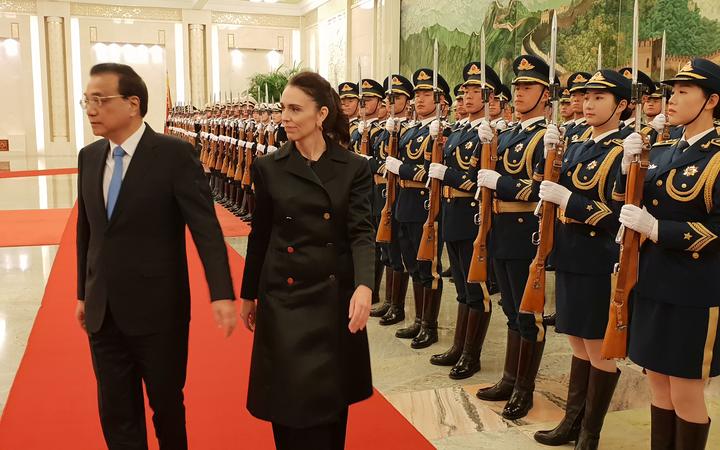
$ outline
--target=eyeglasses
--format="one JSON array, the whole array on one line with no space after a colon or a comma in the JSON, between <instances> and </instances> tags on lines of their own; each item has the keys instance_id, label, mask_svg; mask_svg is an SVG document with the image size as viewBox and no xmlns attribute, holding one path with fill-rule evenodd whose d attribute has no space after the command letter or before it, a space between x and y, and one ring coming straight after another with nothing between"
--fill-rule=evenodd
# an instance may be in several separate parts
<instances>
[{"instance_id":1,"label":"eyeglasses","mask_svg":"<svg viewBox=\"0 0 720 450\"><path fill-rule=\"evenodd\" d=\"M124 95L100 96L89 96L83 95L82 99L78 102L83 110L87 110L88 106L92 106L93 107L98 108L102 107L104 101L116 98L128 98Z\"/></svg>"}]
</instances>

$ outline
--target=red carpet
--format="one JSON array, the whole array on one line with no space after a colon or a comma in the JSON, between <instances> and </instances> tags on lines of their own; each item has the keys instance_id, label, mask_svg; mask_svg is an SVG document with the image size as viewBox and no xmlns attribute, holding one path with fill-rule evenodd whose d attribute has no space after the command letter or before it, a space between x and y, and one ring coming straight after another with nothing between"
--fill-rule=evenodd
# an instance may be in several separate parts
<instances>
[{"instance_id":1,"label":"red carpet","mask_svg":"<svg viewBox=\"0 0 720 450\"><path fill-rule=\"evenodd\" d=\"M87 340L72 317L75 304L75 229L76 213L74 210L66 227L28 344L0 422L0 450L92 450L105 448L98 419L95 389ZM271 426L251 417L245 408L247 383L252 335L244 329L238 329L230 339L223 339L212 321L207 287L195 248L191 244L188 253L193 304L188 375L186 395L188 430L191 450L273 449ZM428 449L433 448L383 397L376 393L370 400L351 408L347 449ZM229 249L231 267L238 287L244 260L233 250ZM157 450L157 444L152 437L150 447ZM149 434L153 433L148 419Z\"/></svg>"},{"instance_id":2,"label":"red carpet","mask_svg":"<svg viewBox=\"0 0 720 450\"><path fill-rule=\"evenodd\" d=\"M78 173L78 168L60 168L58 169L28 170L24 171L0 171L0 178L28 177L37 176L62 175L67 174L74 174Z\"/></svg>"},{"instance_id":3,"label":"red carpet","mask_svg":"<svg viewBox=\"0 0 720 450\"><path fill-rule=\"evenodd\" d=\"M235 216L222 206L215 204L216 214L225 237L231 237L248 236L251 228L248 224L245 223Z\"/></svg>"},{"instance_id":4,"label":"red carpet","mask_svg":"<svg viewBox=\"0 0 720 450\"><path fill-rule=\"evenodd\" d=\"M0 210L0 247L24 246L47 245L59 244L66 224L70 215L71 209L43 209L39 210Z\"/></svg>"}]
</instances>

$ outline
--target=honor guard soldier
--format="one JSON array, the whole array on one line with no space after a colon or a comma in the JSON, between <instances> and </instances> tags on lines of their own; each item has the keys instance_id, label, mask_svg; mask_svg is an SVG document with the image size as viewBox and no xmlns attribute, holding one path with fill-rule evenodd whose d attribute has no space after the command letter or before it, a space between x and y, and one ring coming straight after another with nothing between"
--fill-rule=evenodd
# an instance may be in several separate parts
<instances>
[{"instance_id":1,"label":"honor guard soldier","mask_svg":"<svg viewBox=\"0 0 720 450\"><path fill-rule=\"evenodd\" d=\"M464 99L463 84L461 83L456 85L453 91L455 98L455 106L454 113L455 121L452 128L453 132L456 128L464 126L467 122L467 112L464 106Z\"/></svg>"},{"instance_id":2,"label":"honor guard soldier","mask_svg":"<svg viewBox=\"0 0 720 450\"><path fill-rule=\"evenodd\" d=\"M415 307L415 320L410 326L396 331L396 337L404 339L412 339L411 348L425 348L437 342L437 320L439 313L442 292L441 265L440 259L436 258L432 261L418 261L417 256L423 231L423 225L429 215L424 206L429 197L429 190L426 186L427 176L425 165L425 154L431 152L434 141L440 133L440 125L436 120L431 131L431 123L436 119L435 96L433 90L433 73L432 69L422 68L413 73L415 112L419 121L411 129L406 132L399 146L398 158L387 157L386 162L386 170L398 175L400 186L395 214L400 226L400 245L404 264L412 278ZM438 73L437 77L441 103L450 96L449 87L443 77ZM437 241L438 248L437 255L441 254L440 239Z\"/></svg>"},{"instance_id":3,"label":"honor guard soldier","mask_svg":"<svg viewBox=\"0 0 720 450\"><path fill-rule=\"evenodd\" d=\"M638 74L637 81L643 85L644 91L642 97L642 105L646 102L650 95L655 92L656 86L652 79L642 71L638 70ZM623 139L631 134L634 130L635 114L633 114L621 124L622 137ZM619 70L619 73L632 81L632 67L627 67ZM636 106L634 103L631 103L630 110L633 111ZM662 123L664 127L664 120Z\"/></svg>"},{"instance_id":4,"label":"honor guard soldier","mask_svg":"<svg viewBox=\"0 0 720 450\"><path fill-rule=\"evenodd\" d=\"M400 226L393 212L397 202L397 195L393 204L385 206L388 195L384 195L383 207L391 208L391 238L389 243L376 243L381 251L381 261L385 267L385 301L372 309L370 315L374 317L380 317L379 324L385 326L395 324L403 321L405 317L404 308L409 279L409 275L403 263L400 245ZM385 174L385 164L392 130L397 133L397 143L395 151L397 152L401 145L407 145L406 137L408 126L407 113L409 109L409 102L413 95L413 85L409 80L401 75L392 75L392 80L386 78L383 83L383 92L388 92L388 83L392 83L392 94L388 94L387 99L393 98L388 106L389 116L385 123L385 128L378 137L379 149L382 161L374 171L375 179Z\"/></svg>"},{"instance_id":5,"label":"honor guard soldier","mask_svg":"<svg viewBox=\"0 0 720 450\"><path fill-rule=\"evenodd\" d=\"M514 120L514 107L512 103L512 95L511 90L506 84L502 84L499 89L499 93L496 98L500 101L501 109L501 118L506 122L507 127L511 127L515 125Z\"/></svg>"},{"instance_id":6,"label":"honor guard soldier","mask_svg":"<svg viewBox=\"0 0 720 450\"><path fill-rule=\"evenodd\" d=\"M586 122L583 111L583 107L585 95L584 85L590 79L592 75L586 72L575 72L568 77L567 86L570 97L570 103L573 114L572 121L568 121L563 123L565 130L564 137L570 142L579 140L583 141L587 139L587 131L589 127Z\"/></svg>"},{"instance_id":7,"label":"honor guard soldier","mask_svg":"<svg viewBox=\"0 0 720 450\"><path fill-rule=\"evenodd\" d=\"M560 116L564 125L566 124L570 127L574 122L574 113L572 108L569 89L567 87L563 89L559 102L560 106L559 110Z\"/></svg>"},{"instance_id":8,"label":"honor guard soldier","mask_svg":"<svg viewBox=\"0 0 720 450\"><path fill-rule=\"evenodd\" d=\"M532 407L535 382L545 344L545 328L541 314L520 313L519 309L529 272L529 266L536 252L532 242L532 235L538 231L538 221L534 214L538 200L532 189L532 177L535 165L544 157L542 141L546 126L544 111L549 98L549 66L540 58L529 55L517 57L513 64L515 93L514 97L516 113L520 115L520 123L500 134L498 138L498 161L496 170L480 169L477 179L478 185L493 190L493 213L489 241L489 250L502 299L502 308L508 319L507 345L504 372L501 380L493 386L480 389L477 394L480 399L494 401L507 400L502 414L506 419L515 420L525 416ZM491 142L494 133L490 125L484 123L477 129L481 142Z\"/></svg>"},{"instance_id":9,"label":"honor guard soldier","mask_svg":"<svg viewBox=\"0 0 720 450\"><path fill-rule=\"evenodd\" d=\"M359 105L359 92L357 84L352 82L343 82L338 87L338 91L341 102L342 111L348 118L350 126L350 135L352 136L358 125Z\"/></svg>"},{"instance_id":10,"label":"honor guard soldier","mask_svg":"<svg viewBox=\"0 0 720 450\"><path fill-rule=\"evenodd\" d=\"M556 289L556 332L567 335L573 354L565 416L559 425L552 430L536 432L534 440L547 445L561 445L575 440L577 449L596 449L602 425L620 375L615 361L602 359L601 349L607 326L612 292L612 275L619 256L619 246L615 242L619 225L611 196L622 158L623 148L618 124L630 116L631 82L617 71L604 69L595 73L585 85L584 112L591 136L584 142L574 141L565 149L559 182L543 181L538 188L541 201L555 203L559 208L550 263L555 267ZM549 124L544 140L546 154L560 144L562 137L557 126ZM542 177L544 163L537 167L538 180Z\"/></svg>"},{"instance_id":11,"label":"honor guard soldier","mask_svg":"<svg viewBox=\"0 0 720 450\"><path fill-rule=\"evenodd\" d=\"M646 370L651 391L651 448L704 449L707 441L710 424L704 397L704 388L709 378L720 374L720 320L720 286L716 277L720 270L720 225L717 219L720 215L720 136L712 120L720 117L720 66L708 60L697 58L689 62L672 78L662 82L672 87L672 95L667 106L670 125L684 127L682 138L656 143L650 153L650 164L646 172L641 207L626 204L621 208L620 223L647 238L640 249L638 278L632 293L628 352L631 360ZM643 138L634 132L625 140L622 173L627 175L630 162L643 150ZM616 201L625 195L625 175L615 183Z\"/></svg>"},{"instance_id":12,"label":"honor guard soldier","mask_svg":"<svg viewBox=\"0 0 720 450\"><path fill-rule=\"evenodd\" d=\"M484 116L485 106L483 102L480 62L470 62L463 69L465 104L469 121L456 129L445 142L443 164L434 163L429 166L429 177L441 180L443 201L442 234L448 253L451 271L457 293L458 308L454 339L451 348L442 354L435 355L429 360L434 365L453 366L449 375L452 379L468 378L480 370L480 356L490 320L492 308L488 292L484 290L482 284L468 282L470 266L473 254L473 244L478 231L474 218L478 212L478 201L474 198L477 190L476 178L478 169L477 158L479 143L477 128ZM486 85L495 92L501 84L500 79L491 67L485 66ZM498 116L500 111L499 102L495 101Z\"/></svg>"}]
</instances>

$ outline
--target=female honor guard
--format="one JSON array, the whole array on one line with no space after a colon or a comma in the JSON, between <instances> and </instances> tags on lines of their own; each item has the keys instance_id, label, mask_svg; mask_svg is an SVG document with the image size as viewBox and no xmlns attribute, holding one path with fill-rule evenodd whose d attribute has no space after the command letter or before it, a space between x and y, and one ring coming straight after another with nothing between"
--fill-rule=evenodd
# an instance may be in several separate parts
<instances>
[{"instance_id":1,"label":"female honor guard","mask_svg":"<svg viewBox=\"0 0 720 450\"><path fill-rule=\"evenodd\" d=\"M467 282L473 253L473 243L479 230L473 219L478 212L478 203L475 199L477 169L477 153L479 142L477 127L483 119L485 106L482 99L481 62L471 62L466 65L463 72L464 107L468 114L468 122L455 130L446 141L444 149L444 164L434 163L429 166L429 177L441 180L443 184L442 191L443 203L442 235L447 248L451 271L457 293L458 308L453 345L444 353L431 357L430 362L435 365L452 366L449 376L453 379L468 378L480 370L480 356L491 316L491 304L488 293L483 290L483 284ZM494 92L500 84L499 78L491 67L486 66L486 83Z\"/></svg>"},{"instance_id":2,"label":"female honor guard","mask_svg":"<svg viewBox=\"0 0 720 450\"><path fill-rule=\"evenodd\" d=\"M403 264L401 253L399 232L400 226L393 212L391 230L391 243L377 243L381 250L381 260L385 267L386 293L384 302L371 309L371 317L381 317L379 324L384 326L398 323L404 320L405 316L404 308L409 276ZM392 103L388 105L388 114L390 114L385 124L385 128L378 137L380 144L380 153L383 161L375 172L381 175L385 170L385 166L390 138L393 131L397 133L396 152L401 144L407 144L405 137L408 127L408 122L405 118L413 90L412 83L401 75L392 75L392 79L386 78L383 83L383 90L388 93L388 83L392 84ZM393 204L387 206L394 212L397 200L397 195Z\"/></svg>"},{"instance_id":3,"label":"female honor guard","mask_svg":"<svg viewBox=\"0 0 720 450\"><path fill-rule=\"evenodd\" d=\"M400 177L400 186L395 214L400 225L400 243L403 261L413 280L416 318L413 324L396 332L397 338L412 339L411 347L416 349L428 347L437 341L437 319L439 314L442 290L441 266L439 257L434 261L417 261L417 255L423 231L423 225L428 215L425 205L430 190L426 187L427 175L425 164L425 153L431 152L434 140L439 134L440 124L435 121L435 107L433 87L433 70L424 68L416 71L413 76L415 100L415 110L420 122L408 132L399 149L399 158L386 157L386 169ZM444 102L449 96L449 87L443 77L437 74L438 87L441 91L440 101ZM441 254L440 239L438 239L438 255Z\"/></svg>"},{"instance_id":4,"label":"female honor guard","mask_svg":"<svg viewBox=\"0 0 720 450\"><path fill-rule=\"evenodd\" d=\"M532 175L534 167L543 157L542 141L545 131L544 109L548 101L549 66L536 56L522 55L513 62L515 93L515 107L521 118L520 124L501 133L498 139L498 152L499 158L496 170L481 169L478 173L477 184L494 190L492 223L489 239L489 251L501 294L503 310L507 317L508 335L504 370L502 379L493 386L479 389L477 395L480 399L492 401L507 400L502 416L511 420L523 418L532 407L535 382L545 344L545 330L541 315L520 313L519 309L529 272L529 266L535 254L535 248L532 243L532 236L538 229L538 222L534 214L538 200L532 189ZM477 128L481 142L490 142L493 137L493 131L489 124L483 123Z\"/></svg>"},{"instance_id":5,"label":"female honor guard","mask_svg":"<svg viewBox=\"0 0 720 450\"><path fill-rule=\"evenodd\" d=\"M712 119L720 117L720 66L699 57L688 63L672 78L662 82L672 86L673 92L667 108L670 125L685 127L682 138L655 144L650 154L651 161L644 183L643 208L627 205L621 208L620 223L648 237L641 249L638 281L633 291L629 338L629 358L646 369L651 390L651 448L704 449L711 423L704 400L704 388L708 379L720 374L719 328L720 288L718 277L720 270L720 206L720 138ZM642 137L634 132L625 141L622 168L625 174L630 162L642 149ZM621 178L614 188L620 194L624 193L624 182Z\"/></svg>"},{"instance_id":6,"label":"female honor guard","mask_svg":"<svg viewBox=\"0 0 720 450\"><path fill-rule=\"evenodd\" d=\"M555 267L556 289L556 331L567 335L573 353L565 417L554 430L536 432L534 440L547 445L560 445L576 440L576 449L596 449L603 421L620 374L614 360L602 360L601 348L607 325L611 293L611 275L619 256L619 247L615 242L619 223L611 208L613 186L622 158L622 142L618 125L620 120L625 120L630 113L627 108L631 95L631 82L614 70L602 70L595 73L585 85L584 116L589 127L590 137L587 141L570 143L565 153L559 182L541 181L539 199L559 205L559 215L555 230L554 247L550 262ZM549 125L544 140L545 152L551 151L562 140L556 125ZM541 163L536 170L540 175L544 167Z\"/></svg>"}]
</instances>

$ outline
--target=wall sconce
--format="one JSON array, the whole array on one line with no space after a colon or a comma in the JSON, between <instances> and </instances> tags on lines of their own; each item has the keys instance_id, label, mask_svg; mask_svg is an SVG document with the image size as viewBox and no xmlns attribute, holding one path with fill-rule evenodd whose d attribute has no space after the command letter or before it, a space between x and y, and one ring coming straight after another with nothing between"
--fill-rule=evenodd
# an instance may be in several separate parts
<instances>
[{"instance_id":1,"label":"wall sconce","mask_svg":"<svg viewBox=\"0 0 720 450\"><path fill-rule=\"evenodd\" d=\"M17 40L19 40L19 23L11 23L10 28L11 38Z\"/></svg>"},{"instance_id":2,"label":"wall sconce","mask_svg":"<svg viewBox=\"0 0 720 450\"><path fill-rule=\"evenodd\" d=\"M90 28L89 26L90 38L90 42L93 43L97 42L97 27L95 26L91 26Z\"/></svg>"}]
</instances>

